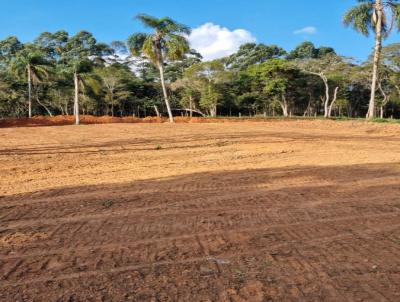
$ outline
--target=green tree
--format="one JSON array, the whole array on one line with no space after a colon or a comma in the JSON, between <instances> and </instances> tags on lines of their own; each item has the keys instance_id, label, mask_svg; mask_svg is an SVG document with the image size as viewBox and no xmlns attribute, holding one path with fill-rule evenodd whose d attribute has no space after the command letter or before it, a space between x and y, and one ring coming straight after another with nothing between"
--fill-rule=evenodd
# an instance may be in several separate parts
<instances>
[{"instance_id":1,"label":"green tree","mask_svg":"<svg viewBox=\"0 0 400 302\"><path fill-rule=\"evenodd\" d=\"M325 119L331 117L332 110L337 100L338 93L340 86L338 85L340 81L341 82L339 78L345 76L350 65L345 61L345 59L336 55L330 54L318 59L314 59L302 60L297 61L298 66L305 72L319 77L322 81L324 85L325 91L325 95L322 99L324 115ZM331 84L335 87L332 91Z\"/></svg>"},{"instance_id":2,"label":"green tree","mask_svg":"<svg viewBox=\"0 0 400 302\"><path fill-rule=\"evenodd\" d=\"M386 46L382 49L382 63L388 66L395 72L400 72L400 43L394 43Z\"/></svg>"},{"instance_id":3,"label":"green tree","mask_svg":"<svg viewBox=\"0 0 400 302\"><path fill-rule=\"evenodd\" d=\"M250 66L247 72L252 77L259 83L256 85L262 85L264 94L272 98L280 104L283 114L285 117L289 116L291 102L298 97L294 96L296 88L302 86L297 81L300 77L300 72L293 63L282 59L272 59L260 64Z\"/></svg>"},{"instance_id":4,"label":"green tree","mask_svg":"<svg viewBox=\"0 0 400 302\"><path fill-rule=\"evenodd\" d=\"M186 69L195 64L201 62L202 58L201 54L194 50L190 50L190 52L185 55L181 60L177 61L170 62L166 65L165 70L165 79L170 82L172 83L183 77Z\"/></svg>"},{"instance_id":5,"label":"green tree","mask_svg":"<svg viewBox=\"0 0 400 302\"><path fill-rule=\"evenodd\" d=\"M313 59L322 58L327 55L332 55L336 54L334 49L330 47L325 47L323 46L319 48L316 48L314 44L311 42L308 41L304 42L299 45L287 55L287 59L289 60L302 59Z\"/></svg>"},{"instance_id":6,"label":"green tree","mask_svg":"<svg viewBox=\"0 0 400 302\"><path fill-rule=\"evenodd\" d=\"M74 88L74 106L75 124L80 124L79 109L79 94L80 88L84 86L84 85L92 87L93 90L98 90L98 82L94 79L87 75L92 71L94 66L99 65L104 65L103 56L110 53L110 49L106 45L98 43L91 33L84 31L82 31L68 39L62 52L61 59L62 65L59 67L65 72L73 74Z\"/></svg>"},{"instance_id":7,"label":"green tree","mask_svg":"<svg viewBox=\"0 0 400 302\"><path fill-rule=\"evenodd\" d=\"M18 77L8 69L4 70L0 69L0 117L8 116L19 117L26 114L26 101L25 84L20 81L20 77Z\"/></svg>"},{"instance_id":8,"label":"green tree","mask_svg":"<svg viewBox=\"0 0 400 302\"><path fill-rule=\"evenodd\" d=\"M222 84L231 81L232 73L226 70L224 62L221 60L215 60L213 61L203 62L193 65L185 71L185 76L191 79L192 83L197 82L193 87L197 86L201 92L200 107L206 111L208 115L215 117L217 114L217 108L223 98Z\"/></svg>"},{"instance_id":9,"label":"green tree","mask_svg":"<svg viewBox=\"0 0 400 302\"><path fill-rule=\"evenodd\" d=\"M69 34L65 31L61 30L54 33L46 32L41 33L34 41L34 44L42 50L46 55L46 59L55 63L60 63L60 61L64 52L66 44L69 38Z\"/></svg>"},{"instance_id":10,"label":"green tree","mask_svg":"<svg viewBox=\"0 0 400 302\"><path fill-rule=\"evenodd\" d=\"M25 44L22 49L18 51L15 55L15 59L11 60L11 68L24 78L26 78L28 87L28 117L31 118L32 116L32 88L33 84L39 83L44 77L48 77L50 71L50 67L49 62L45 60L45 54L36 46L32 44Z\"/></svg>"},{"instance_id":11,"label":"green tree","mask_svg":"<svg viewBox=\"0 0 400 302\"><path fill-rule=\"evenodd\" d=\"M357 31L366 36L368 36L372 30L375 35L375 43L372 78L371 91L367 118L374 118L375 114L375 97L378 84L379 67L380 63L383 38L387 38L392 30L391 23L397 23L398 30L400 30L400 5L398 0L358 0L359 4L346 12L343 18L343 21L346 26L352 26Z\"/></svg>"},{"instance_id":12,"label":"green tree","mask_svg":"<svg viewBox=\"0 0 400 302\"><path fill-rule=\"evenodd\" d=\"M95 72L100 78L102 82L103 87L105 91L105 98L107 106L107 110L106 113L108 114L110 106L111 115L114 116L115 112L114 108L118 105L123 101L127 99L132 95L132 91L129 90L129 85L135 78L128 68L128 67L118 63L116 63L109 66L97 68Z\"/></svg>"},{"instance_id":13,"label":"green tree","mask_svg":"<svg viewBox=\"0 0 400 302\"><path fill-rule=\"evenodd\" d=\"M167 17L159 19L148 15L141 14L135 17L145 25L145 26L154 30L152 34L139 33L132 35L128 40L128 46L132 54L136 56L142 54L148 58L159 70L161 84L170 122L174 121L168 97L164 75L164 68L165 60L173 61L181 59L190 49L189 44L185 36L190 33L190 28L178 23Z\"/></svg>"},{"instance_id":14,"label":"green tree","mask_svg":"<svg viewBox=\"0 0 400 302\"><path fill-rule=\"evenodd\" d=\"M19 41L17 37L13 36L12 36L0 41L0 68L7 68L7 66L17 53L19 51L23 48L23 44Z\"/></svg>"},{"instance_id":15,"label":"green tree","mask_svg":"<svg viewBox=\"0 0 400 302\"><path fill-rule=\"evenodd\" d=\"M197 78L193 77L186 73L186 75L181 79L179 79L173 83L172 83L171 87L173 91L177 92L180 97L180 104L186 112L189 112L189 116L192 117L194 112L204 116L206 115L199 109L199 101L201 98L201 89L202 85L201 81Z\"/></svg>"},{"instance_id":16,"label":"green tree","mask_svg":"<svg viewBox=\"0 0 400 302\"><path fill-rule=\"evenodd\" d=\"M239 50L235 53L228 57L227 62L228 68L233 69L244 70L250 66L250 65L259 64L273 58L278 58L284 56L287 52L283 49L275 45L270 45L251 43L247 43L240 46Z\"/></svg>"}]
</instances>

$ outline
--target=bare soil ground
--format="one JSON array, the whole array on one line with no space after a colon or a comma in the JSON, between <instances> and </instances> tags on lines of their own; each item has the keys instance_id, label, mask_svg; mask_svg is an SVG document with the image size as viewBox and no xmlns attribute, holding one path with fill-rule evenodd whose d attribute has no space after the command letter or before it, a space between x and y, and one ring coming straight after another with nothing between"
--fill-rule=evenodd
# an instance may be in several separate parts
<instances>
[{"instance_id":1,"label":"bare soil ground","mask_svg":"<svg viewBox=\"0 0 400 302\"><path fill-rule=\"evenodd\" d=\"M187 124L118 124L0 129L0 301L313 301L400 301L400 128L395 125L384 125L353 122L308 121L272 121L259 123Z\"/></svg>"}]
</instances>

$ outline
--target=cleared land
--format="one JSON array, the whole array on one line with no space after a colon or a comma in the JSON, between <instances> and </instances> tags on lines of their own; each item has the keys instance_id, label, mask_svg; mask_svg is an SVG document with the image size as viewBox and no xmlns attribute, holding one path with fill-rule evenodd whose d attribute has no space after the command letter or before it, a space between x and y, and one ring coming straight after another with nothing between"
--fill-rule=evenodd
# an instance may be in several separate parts
<instances>
[{"instance_id":1,"label":"cleared land","mask_svg":"<svg viewBox=\"0 0 400 302\"><path fill-rule=\"evenodd\" d=\"M400 127L395 125L366 124L358 122L302 121L272 121L256 123L189 124L120 124L0 129L0 301L400 301Z\"/></svg>"}]
</instances>

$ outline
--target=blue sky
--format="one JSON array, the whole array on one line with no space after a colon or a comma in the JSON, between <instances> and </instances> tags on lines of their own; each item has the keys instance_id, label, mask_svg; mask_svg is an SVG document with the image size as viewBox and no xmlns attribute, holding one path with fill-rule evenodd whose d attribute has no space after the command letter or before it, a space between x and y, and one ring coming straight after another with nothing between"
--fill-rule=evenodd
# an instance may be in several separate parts
<instances>
[{"instance_id":1,"label":"blue sky","mask_svg":"<svg viewBox=\"0 0 400 302\"><path fill-rule=\"evenodd\" d=\"M10 35L16 35L23 41L30 41L42 31L52 31L63 29L73 33L83 29L93 32L98 40L104 42L109 42L113 40L125 40L131 33L142 30L141 26L133 20L133 16L139 13L145 13L156 16L169 16L180 22L195 28L200 28L197 33L203 43L213 43L212 49L208 49L210 56L217 56L235 47L242 42L255 39L266 44L276 44L288 50L293 48L302 41L309 40L317 45L332 46L341 54L359 59L365 59L371 51L373 44L372 38L366 38L343 26L341 20L343 13L357 1L353 0L337 0L333 1L321 0L281 0L277 1L267 0L163 0L55 0L2 0L2 8L0 12L0 40ZM384 43L389 43L399 41L400 35L396 32ZM294 32L308 27L308 33L296 34ZM217 47L224 47L228 48L211 54ZM209 30L214 31L214 35L206 36ZM215 43L216 38L221 39L220 43ZM206 23L212 23L207 28ZM234 32L238 29L245 30Z\"/></svg>"}]
</instances>

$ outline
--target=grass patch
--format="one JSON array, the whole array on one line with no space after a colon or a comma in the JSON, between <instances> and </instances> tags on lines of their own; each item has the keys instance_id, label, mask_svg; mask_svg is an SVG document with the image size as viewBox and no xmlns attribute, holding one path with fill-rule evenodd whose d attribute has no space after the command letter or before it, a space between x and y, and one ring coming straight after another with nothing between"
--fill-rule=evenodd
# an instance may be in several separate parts
<instances>
[{"instance_id":1,"label":"grass patch","mask_svg":"<svg viewBox=\"0 0 400 302\"><path fill-rule=\"evenodd\" d=\"M114 204L114 202L110 200L105 200L107 201L102 201L101 204L104 208L111 208Z\"/></svg>"}]
</instances>

